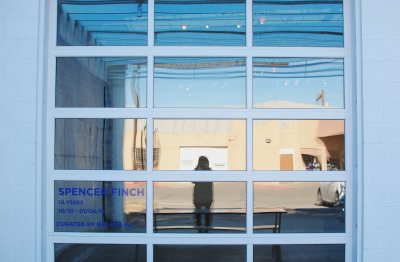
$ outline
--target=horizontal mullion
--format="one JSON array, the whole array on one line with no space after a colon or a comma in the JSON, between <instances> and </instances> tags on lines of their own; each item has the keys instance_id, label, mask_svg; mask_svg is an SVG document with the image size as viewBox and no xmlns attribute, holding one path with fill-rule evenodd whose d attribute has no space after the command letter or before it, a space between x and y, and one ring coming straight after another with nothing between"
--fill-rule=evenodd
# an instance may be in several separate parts
<instances>
[{"instance_id":1,"label":"horizontal mullion","mask_svg":"<svg viewBox=\"0 0 400 262\"><path fill-rule=\"evenodd\" d=\"M174 244L178 245L193 244L230 244L234 245L251 244L346 244L351 242L351 236L346 234L334 233L302 233L298 234L296 233L290 234L286 233L274 234L255 234L251 235L241 234L211 234L207 235L191 234L171 234L167 233L155 234L149 234L95 233L54 233L49 235L49 241L52 243L71 243L126 244Z\"/></svg>"},{"instance_id":2,"label":"horizontal mullion","mask_svg":"<svg viewBox=\"0 0 400 262\"><path fill-rule=\"evenodd\" d=\"M202 171L200 175L198 171L139 171L102 171L84 170L80 171L76 170L56 170L50 177L55 180L102 181L146 181L150 182L159 181L173 181L186 182L197 181L246 182L261 181L282 182L286 181L291 182L339 181L349 181L352 177L345 171L337 171L333 172L327 171L317 171L310 174L305 171L258 171L254 172L250 171Z\"/></svg>"},{"instance_id":3,"label":"horizontal mullion","mask_svg":"<svg viewBox=\"0 0 400 262\"><path fill-rule=\"evenodd\" d=\"M192 56L213 57L211 56L228 57L244 57L248 56L261 57L265 56L272 57L322 57L343 58L348 52L343 48L304 47L254 47L210 46L155 46L153 47L147 46L81 46L69 47L56 47L50 51L50 56L63 57L97 57L102 56L106 57L111 56L169 56L167 57L175 56L179 57ZM200 54L208 54L206 55L198 55Z\"/></svg>"},{"instance_id":4,"label":"horizontal mullion","mask_svg":"<svg viewBox=\"0 0 400 262\"><path fill-rule=\"evenodd\" d=\"M314 109L221 109L207 108L203 109L193 108L161 108L157 109L147 108L56 108L49 113L49 117L60 118L164 118L168 119L183 118L194 119L192 118L205 119L225 118L232 119L244 119L248 118L261 119L344 119L350 116L346 109L326 109L322 110Z\"/></svg>"}]
</instances>

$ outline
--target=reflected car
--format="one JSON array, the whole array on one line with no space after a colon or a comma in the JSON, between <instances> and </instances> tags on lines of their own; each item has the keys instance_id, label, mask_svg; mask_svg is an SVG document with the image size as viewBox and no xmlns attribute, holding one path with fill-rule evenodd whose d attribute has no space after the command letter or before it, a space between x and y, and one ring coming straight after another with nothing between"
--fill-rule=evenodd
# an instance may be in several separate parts
<instances>
[{"instance_id":1,"label":"reflected car","mask_svg":"<svg viewBox=\"0 0 400 262\"><path fill-rule=\"evenodd\" d=\"M317 196L315 205L322 206L338 206L342 204L344 204L345 198L345 183L343 182L321 182L317 192Z\"/></svg>"}]
</instances>

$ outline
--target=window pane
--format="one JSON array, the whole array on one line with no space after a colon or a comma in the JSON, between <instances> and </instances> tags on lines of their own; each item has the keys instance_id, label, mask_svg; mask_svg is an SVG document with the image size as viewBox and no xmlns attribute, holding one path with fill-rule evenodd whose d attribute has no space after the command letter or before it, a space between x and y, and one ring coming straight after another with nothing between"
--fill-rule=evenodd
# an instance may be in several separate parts
<instances>
[{"instance_id":1,"label":"window pane","mask_svg":"<svg viewBox=\"0 0 400 262\"><path fill-rule=\"evenodd\" d=\"M223 261L236 262L246 262L246 245L154 245L154 261L157 262L205 262L203 261L212 262L219 262Z\"/></svg>"},{"instance_id":2,"label":"window pane","mask_svg":"<svg viewBox=\"0 0 400 262\"><path fill-rule=\"evenodd\" d=\"M54 222L55 232L116 232L143 233L146 229L146 182L95 181L55 181L54 202Z\"/></svg>"},{"instance_id":3,"label":"window pane","mask_svg":"<svg viewBox=\"0 0 400 262\"><path fill-rule=\"evenodd\" d=\"M344 108L344 70L343 59L324 58L320 59L312 58L253 58L253 108L260 108Z\"/></svg>"},{"instance_id":4,"label":"window pane","mask_svg":"<svg viewBox=\"0 0 400 262\"><path fill-rule=\"evenodd\" d=\"M57 58L56 87L55 93L56 107L132 107L136 108L141 107L146 107L147 73L147 58L139 57L135 58L119 57L79 57L65 58Z\"/></svg>"},{"instance_id":5,"label":"window pane","mask_svg":"<svg viewBox=\"0 0 400 262\"><path fill-rule=\"evenodd\" d=\"M148 13L147 4L147 0L128 0L108 1L102 0L98 1L78 0L58 0L57 42L57 45L66 46L106 46L147 45L147 19Z\"/></svg>"},{"instance_id":6,"label":"window pane","mask_svg":"<svg viewBox=\"0 0 400 262\"><path fill-rule=\"evenodd\" d=\"M328 1L322 0L259 0L253 0L253 46L296 46L343 47L343 0Z\"/></svg>"},{"instance_id":7,"label":"window pane","mask_svg":"<svg viewBox=\"0 0 400 262\"><path fill-rule=\"evenodd\" d=\"M200 156L206 157L211 170L246 170L246 120L198 119L156 119L154 122L154 170L194 170L198 164Z\"/></svg>"},{"instance_id":8,"label":"window pane","mask_svg":"<svg viewBox=\"0 0 400 262\"><path fill-rule=\"evenodd\" d=\"M277 261L294 262L318 262L322 261L329 262L345 262L345 245L341 244L332 244L326 245L309 244L305 245L254 245L254 262L273 262Z\"/></svg>"},{"instance_id":9,"label":"window pane","mask_svg":"<svg viewBox=\"0 0 400 262\"><path fill-rule=\"evenodd\" d=\"M146 169L146 120L142 119L55 119L55 140L54 165L56 170L142 170Z\"/></svg>"},{"instance_id":10,"label":"window pane","mask_svg":"<svg viewBox=\"0 0 400 262\"><path fill-rule=\"evenodd\" d=\"M161 233L245 233L246 229L246 182L154 182L154 232Z\"/></svg>"},{"instance_id":11,"label":"window pane","mask_svg":"<svg viewBox=\"0 0 400 262\"><path fill-rule=\"evenodd\" d=\"M155 58L154 81L154 103L155 107L198 107L225 108L244 108L246 104L246 62L245 58L176 58Z\"/></svg>"},{"instance_id":12,"label":"window pane","mask_svg":"<svg viewBox=\"0 0 400 262\"><path fill-rule=\"evenodd\" d=\"M254 233L343 233L345 230L345 182L254 182Z\"/></svg>"},{"instance_id":13,"label":"window pane","mask_svg":"<svg viewBox=\"0 0 400 262\"><path fill-rule=\"evenodd\" d=\"M246 42L246 38L245 34L246 30L245 0L212 0L205 0L175 1L169 0L155 0L155 44L169 46L175 45L180 46L184 45L193 46L243 46Z\"/></svg>"},{"instance_id":14,"label":"window pane","mask_svg":"<svg viewBox=\"0 0 400 262\"><path fill-rule=\"evenodd\" d=\"M344 120L253 120L253 170L279 170L283 171L298 170L316 171L323 170L336 171L345 169L344 144L345 139L344 132Z\"/></svg>"},{"instance_id":15,"label":"window pane","mask_svg":"<svg viewBox=\"0 0 400 262\"><path fill-rule=\"evenodd\" d=\"M57 243L54 245L55 251L55 262L85 262L90 261L103 262L107 262L111 261L116 262L146 262L146 245L120 244L71 244Z\"/></svg>"}]
</instances>

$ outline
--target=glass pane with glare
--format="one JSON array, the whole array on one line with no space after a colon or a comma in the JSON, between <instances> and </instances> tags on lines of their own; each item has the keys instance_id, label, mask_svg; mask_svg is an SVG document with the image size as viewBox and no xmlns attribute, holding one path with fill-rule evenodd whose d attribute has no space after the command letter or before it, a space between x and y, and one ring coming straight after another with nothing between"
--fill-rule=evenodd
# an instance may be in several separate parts
<instances>
[{"instance_id":1,"label":"glass pane with glare","mask_svg":"<svg viewBox=\"0 0 400 262\"><path fill-rule=\"evenodd\" d=\"M157 57L155 60L154 71L154 103L155 107L176 107L199 108L245 108L246 104L246 58L233 58L229 57L225 58L197 58L193 57L187 58L170 57L166 58Z\"/></svg>"},{"instance_id":2,"label":"glass pane with glare","mask_svg":"<svg viewBox=\"0 0 400 262\"><path fill-rule=\"evenodd\" d=\"M155 45L172 46L244 46L246 43L246 0L215 0L211 1L207 0L176 1L166 0L155 0Z\"/></svg>"},{"instance_id":3,"label":"glass pane with glare","mask_svg":"<svg viewBox=\"0 0 400 262\"><path fill-rule=\"evenodd\" d=\"M97 1L79 0L58 0L57 31L57 45L62 46L135 46L142 46L147 45L147 27L148 13L147 0L125 0L111 1L101 0Z\"/></svg>"},{"instance_id":4,"label":"glass pane with glare","mask_svg":"<svg viewBox=\"0 0 400 262\"><path fill-rule=\"evenodd\" d=\"M307 1L299 0L253 0L253 45L257 46L318 47L343 47L344 43L343 0L330 1L320 0Z\"/></svg>"},{"instance_id":5,"label":"glass pane with glare","mask_svg":"<svg viewBox=\"0 0 400 262\"><path fill-rule=\"evenodd\" d=\"M344 108L344 63L343 59L333 58L253 58L253 108L316 108L321 109L340 108Z\"/></svg>"}]
</instances>

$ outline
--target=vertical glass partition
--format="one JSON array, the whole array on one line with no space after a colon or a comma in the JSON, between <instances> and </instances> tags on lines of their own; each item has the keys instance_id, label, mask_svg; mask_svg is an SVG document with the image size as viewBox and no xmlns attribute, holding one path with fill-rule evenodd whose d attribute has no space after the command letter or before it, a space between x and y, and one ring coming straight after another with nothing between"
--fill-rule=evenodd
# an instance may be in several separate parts
<instances>
[{"instance_id":1,"label":"vertical glass partition","mask_svg":"<svg viewBox=\"0 0 400 262\"><path fill-rule=\"evenodd\" d=\"M354 120L352 63L351 28L351 1L332 0L49 0L49 23L45 94L43 175L46 261L71 261L198 262L325 261L350 262L354 259L355 227L354 189L356 185L356 128Z\"/></svg>"}]
</instances>

